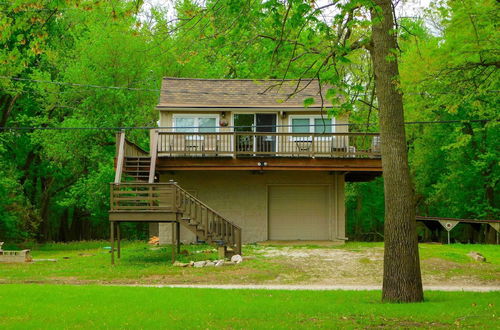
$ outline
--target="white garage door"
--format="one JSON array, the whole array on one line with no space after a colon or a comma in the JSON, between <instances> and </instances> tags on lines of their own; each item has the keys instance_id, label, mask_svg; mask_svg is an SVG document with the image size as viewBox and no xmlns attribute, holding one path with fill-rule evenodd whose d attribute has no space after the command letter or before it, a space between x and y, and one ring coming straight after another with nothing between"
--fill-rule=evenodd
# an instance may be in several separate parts
<instances>
[{"instance_id":1,"label":"white garage door","mask_svg":"<svg viewBox=\"0 0 500 330\"><path fill-rule=\"evenodd\" d=\"M296 185L290 186L284 185L282 186L269 186L268 204L269 236L269 240L329 240L329 211L330 207L329 198L329 186L323 185Z\"/></svg>"}]
</instances>

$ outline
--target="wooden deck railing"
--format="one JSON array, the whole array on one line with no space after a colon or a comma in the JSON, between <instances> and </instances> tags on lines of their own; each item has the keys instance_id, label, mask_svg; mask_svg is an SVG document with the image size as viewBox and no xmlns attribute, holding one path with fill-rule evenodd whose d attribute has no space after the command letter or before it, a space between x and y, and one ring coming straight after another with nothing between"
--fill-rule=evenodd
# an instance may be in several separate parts
<instances>
[{"instance_id":1,"label":"wooden deck railing","mask_svg":"<svg viewBox=\"0 0 500 330\"><path fill-rule=\"evenodd\" d=\"M122 211L129 212L171 212L183 215L181 221L188 221L188 225L193 225L203 233L202 238L206 240L210 238L214 242L221 241L227 246L234 248L237 253L241 254L241 228L228 220L201 201L183 189L173 182L167 183L111 183L110 187L110 212Z\"/></svg>"},{"instance_id":2,"label":"wooden deck railing","mask_svg":"<svg viewBox=\"0 0 500 330\"><path fill-rule=\"evenodd\" d=\"M112 183L110 186L110 211L148 211L152 210L176 212L176 186L169 183L138 183L133 182L129 183Z\"/></svg>"},{"instance_id":3,"label":"wooden deck railing","mask_svg":"<svg viewBox=\"0 0 500 330\"><path fill-rule=\"evenodd\" d=\"M158 156L203 156L207 157L228 156L236 157L245 156L269 156L292 157L320 157L343 158L347 157L360 158L380 158L380 139L378 133L328 133L324 134L314 133L236 132L197 133L175 132L158 132L157 145Z\"/></svg>"}]
</instances>

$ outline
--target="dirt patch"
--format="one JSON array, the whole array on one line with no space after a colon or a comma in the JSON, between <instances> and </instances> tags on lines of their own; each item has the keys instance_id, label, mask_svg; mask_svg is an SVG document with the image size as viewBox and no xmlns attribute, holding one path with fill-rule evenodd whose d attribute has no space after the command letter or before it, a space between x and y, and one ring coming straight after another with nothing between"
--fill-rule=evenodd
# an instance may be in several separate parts
<instances>
[{"instance_id":1,"label":"dirt patch","mask_svg":"<svg viewBox=\"0 0 500 330\"><path fill-rule=\"evenodd\" d=\"M301 284L336 285L381 285L383 275L383 247L354 250L320 248L264 247L255 253L266 257L269 261L285 265L294 270L288 279L286 275L279 279L281 283L288 284L292 283ZM426 286L440 285L445 286L475 286L479 285L500 286L500 279L485 280L470 271L476 269L478 274L484 274L480 269L488 265L467 263L463 264L438 258L431 258L421 261L423 281Z\"/></svg>"},{"instance_id":2,"label":"dirt patch","mask_svg":"<svg viewBox=\"0 0 500 330\"><path fill-rule=\"evenodd\" d=\"M309 283L330 285L331 284L360 284L373 285L381 283L382 276L383 248L373 248L369 250L355 251L336 249L306 249L308 248L295 249L286 247L280 249L269 247L262 249L262 255L276 262L286 265L308 276L303 276L304 280L296 282L302 284ZM285 283L290 282L285 279Z\"/></svg>"}]
</instances>

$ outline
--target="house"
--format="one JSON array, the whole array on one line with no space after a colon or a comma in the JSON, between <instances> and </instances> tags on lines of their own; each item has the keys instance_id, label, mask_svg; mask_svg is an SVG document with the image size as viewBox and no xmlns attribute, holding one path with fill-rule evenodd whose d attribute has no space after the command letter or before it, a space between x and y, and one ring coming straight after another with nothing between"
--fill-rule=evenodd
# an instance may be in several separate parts
<instances>
[{"instance_id":1,"label":"house","mask_svg":"<svg viewBox=\"0 0 500 330\"><path fill-rule=\"evenodd\" d=\"M272 240L316 240L345 241L344 185L346 181L365 181L382 174L378 133L349 133L348 117L329 118L322 108L322 98L324 106L338 106L323 99L324 91L317 80L250 80L163 78L160 99L157 109L159 113L159 128L151 131L150 152L146 152L125 139L123 132L119 134L117 146L117 176L112 186L111 221L151 221L150 230L153 235L159 235L161 243L176 242L193 242L200 239L226 245L228 240L236 244ZM122 188L127 177L138 182L149 182L141 189L150 193L120 200L128 191L140 188ZM179 188L151 195L159 186ZM150 215L137 217L129 213L147 211ZM170 219L158 223L154 221L162 217ZM173 201L165 203L165 195ZM149 196L147 201L139 196Z\"/></svg>"}]
</instances>

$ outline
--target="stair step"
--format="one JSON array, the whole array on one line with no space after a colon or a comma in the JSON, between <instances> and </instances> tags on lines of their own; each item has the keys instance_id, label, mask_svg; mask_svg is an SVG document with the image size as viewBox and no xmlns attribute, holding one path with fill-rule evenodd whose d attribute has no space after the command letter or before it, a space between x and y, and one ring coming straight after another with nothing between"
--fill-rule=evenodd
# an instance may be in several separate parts
<instances>
[{"instance_id":1,"label":"stair step","mask_svg":"<svg viewBox=\"0 0 500 330\"><path fill-rule=\"evenodd\" d=\"M196 231L198 236L202 236L206 238L212 237L212 234L210 232L207 234L206 235L204 230L198 230Z\"/></svg>"}]
</instances>

